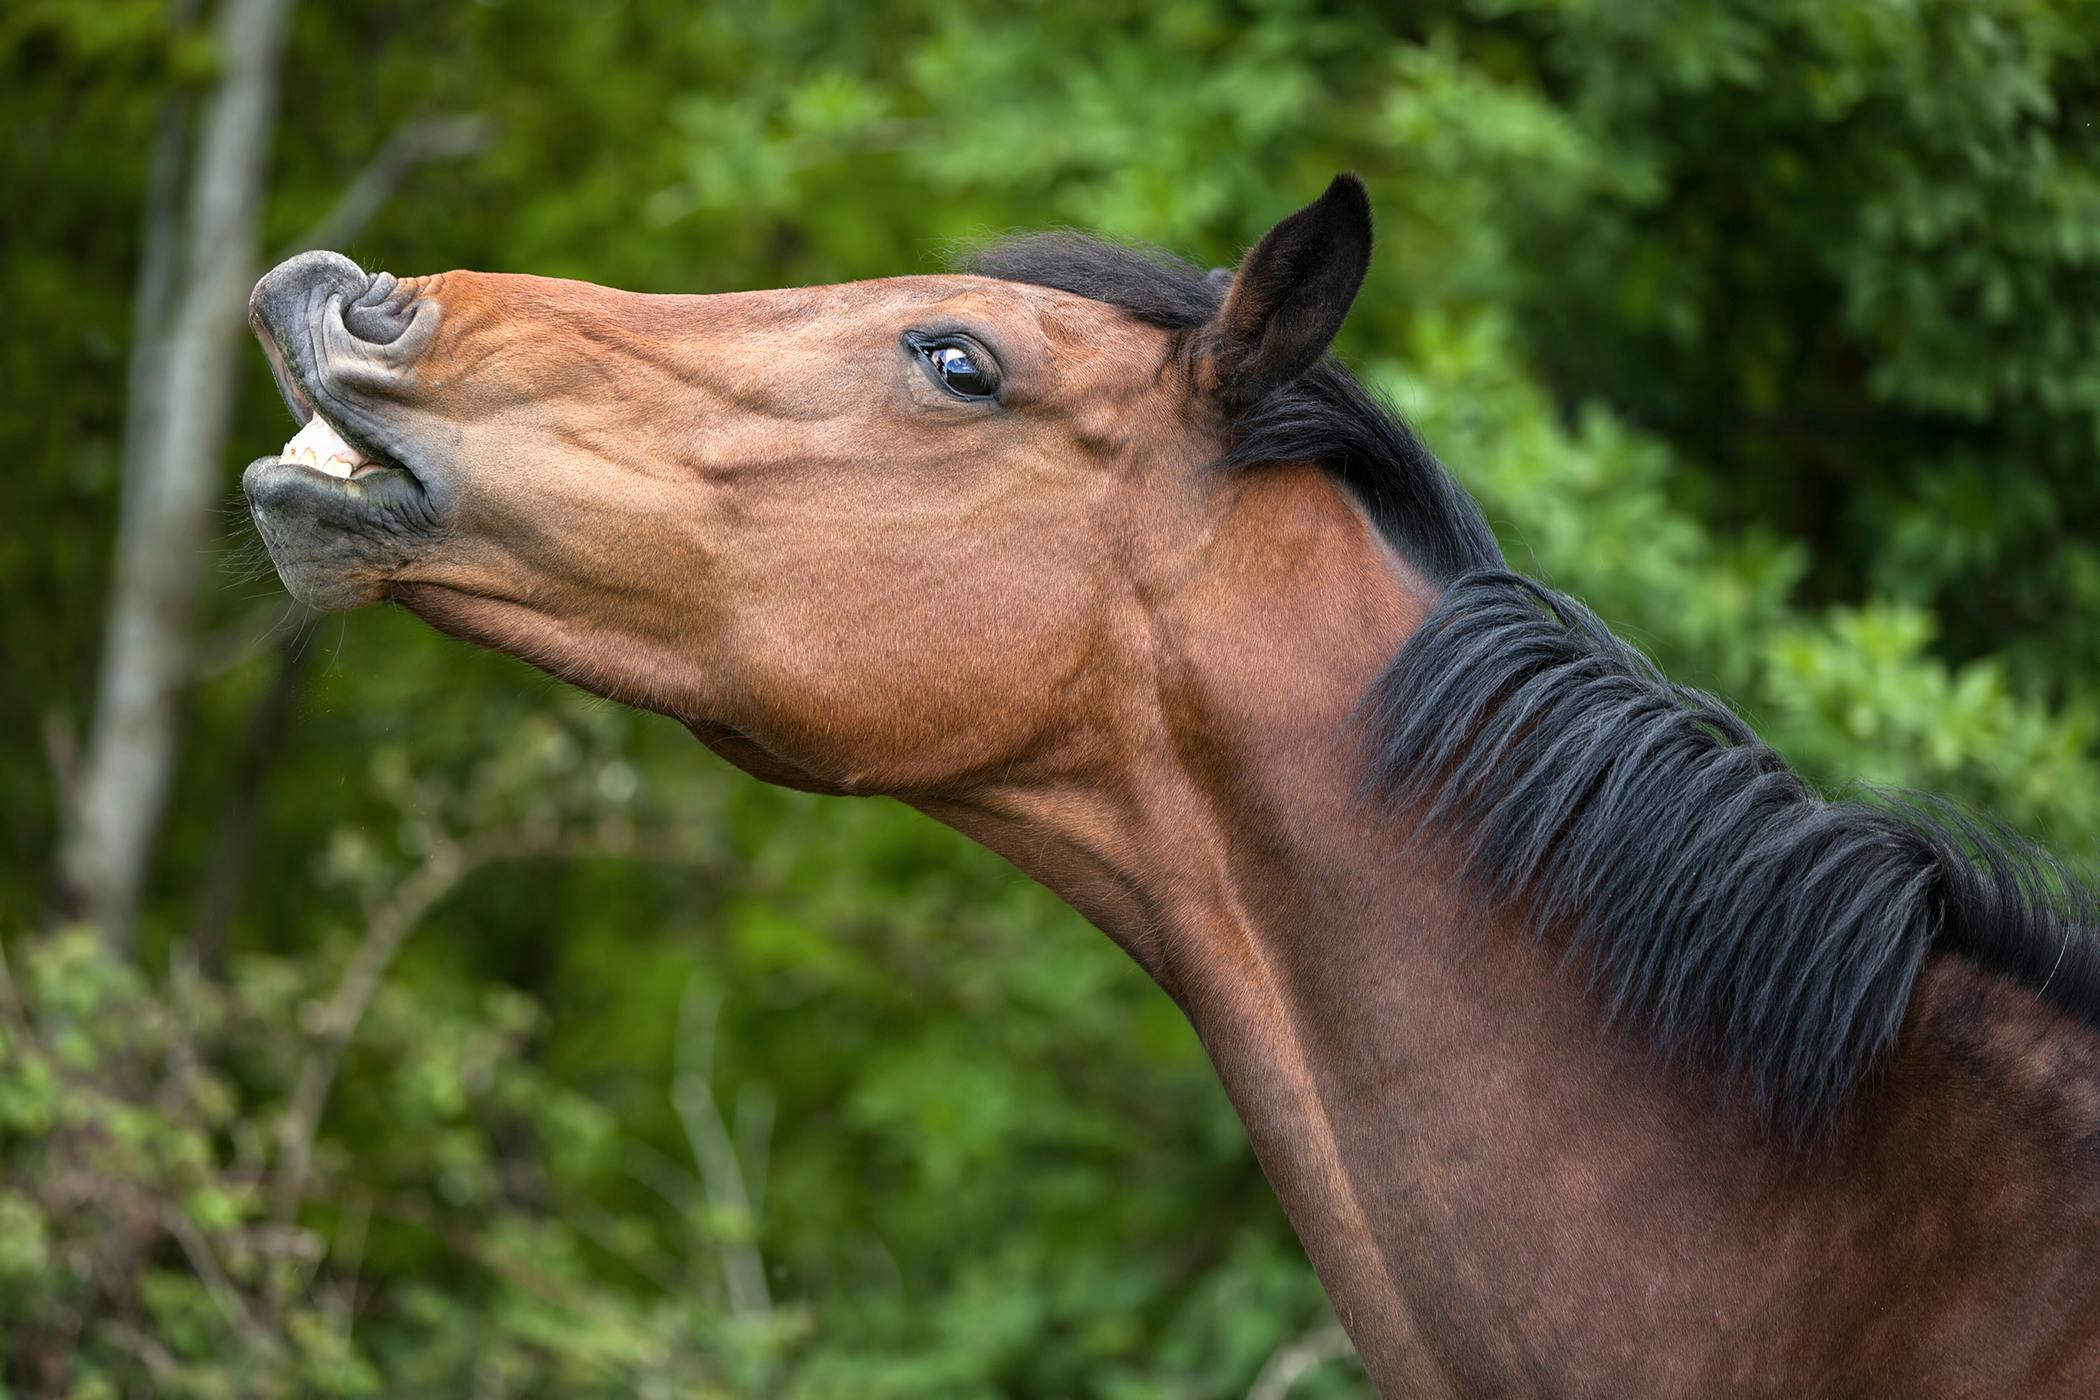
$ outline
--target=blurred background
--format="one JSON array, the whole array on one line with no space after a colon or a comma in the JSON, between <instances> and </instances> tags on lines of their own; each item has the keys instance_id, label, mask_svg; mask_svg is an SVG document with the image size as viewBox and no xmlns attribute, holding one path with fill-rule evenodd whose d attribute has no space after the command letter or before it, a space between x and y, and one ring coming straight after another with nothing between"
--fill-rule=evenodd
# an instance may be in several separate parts
<instances>
[{"instance_id":1,"label":"blurred background","mask_svg":"<svg viewBox=\"0 0 2100 1400\"><path fill-rule=\"evenodd\" d=\"M1221 263L1345 167L1367 177L1381 218L1378 258L1341 346L1484 500L1512 562L1579 594L1686 680L1724 693L1809 774L1947 790L2085 860L2100 847L2100 151L2100 13L2083 0L1424 0L1406 5L1234 0L990 5L367 0L12 0L0 13L0 502L0 822L0 1377L9 1396L1355 1396L1366 1388L1188 1028L1134 965L1003 863L893 803L804 799L735 776L667 722L614 710L387 610L305 616L277 588L235 494L239 468L292 431L243 323L245 289L278 256L319 245L403 274L461 266L566 275L649 291L729 290L939 269L972 240L1017 226L1080 225Z\"/></svg>"}]
</instances>

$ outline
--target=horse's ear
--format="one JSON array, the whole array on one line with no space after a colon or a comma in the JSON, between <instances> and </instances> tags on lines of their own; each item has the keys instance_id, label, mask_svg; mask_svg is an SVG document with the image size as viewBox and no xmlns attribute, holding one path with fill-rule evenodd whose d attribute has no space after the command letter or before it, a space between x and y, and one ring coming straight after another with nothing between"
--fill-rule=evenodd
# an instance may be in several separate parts
<instances>
[{"instance_id":1,"label":"horse's ear","mask_svg":"<svg viewBox=\"0 0 2100 1400\"><path fill-rule=\"evenodd\" d=\"M1208 348L1212 378L1220 391L1234 397L1249 397L1300 376L1322 356L1339 329L1367 271L1372 245L1371 207L1363 183L1353 174L1338 174L1319 198L1278 223L1243 257L1209 329Z\"/></svg>"}]
</instances>

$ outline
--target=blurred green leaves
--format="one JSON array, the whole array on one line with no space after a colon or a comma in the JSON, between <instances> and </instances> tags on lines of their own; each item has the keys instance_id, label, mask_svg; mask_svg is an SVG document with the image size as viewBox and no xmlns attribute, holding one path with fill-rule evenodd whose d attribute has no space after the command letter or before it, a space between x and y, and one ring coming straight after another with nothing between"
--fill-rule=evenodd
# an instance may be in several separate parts
<instances>
[{"instance_id":1,"label":"blurred green leaves","mask_svg":"<svg viewBox=\"0 0 2100 1400\"><path fill-rule=\"evenodd\" d=\"M20 1395L1233 1395L1328 1314L1186 1025L1118 952L998 860L899 808L763 790L711 762L677 727L603 707L382 610L323 620L281 652L275 584L226 571L209 617L215 657L189 698L187 756L147 915L147 966L114 966L81 931L39 931L57 788L34 735L84 709L118 482L123 354L147 133L159 97L209 78L211 52L152 3L31 4L0 15L4 161L0 439L14 530L0 534L1 717L20 740L0 751L0 925L14 977L0 1023L0 1373ZM265 244L307 229L399 122L448 113L488 118L492 144L473 160L418 169L347 253L403 273L466 265L703 292L936 269L969 240L1012 227L1085 225L1222 263L1345 166L1367 176L1381 218L1378 258L1342 345L1484 500L1513 562L1579 594L1687 682L1723 692L1817 781L1924 785L1977 803L2088 861L2100 835L2100 376L2093 317L2100 252L2100 28L2087 1L1444 0L1408 7L1259 0L957 6L361 1L299 10ZM251 750L266 772L251 872L209 957L192 957L193 921ZM303 644L309 658L283 746L255 750L273 666ZM274 445L284 420L255 358L242 431ZM1294 1397L1364 1393L1345 1362L1310 1370ZM320 1079L309 1162L291 1173L287 1129ZM765 1305L729 1277L741 1250L762 1259Z\"/></svg>"}]
</instances>

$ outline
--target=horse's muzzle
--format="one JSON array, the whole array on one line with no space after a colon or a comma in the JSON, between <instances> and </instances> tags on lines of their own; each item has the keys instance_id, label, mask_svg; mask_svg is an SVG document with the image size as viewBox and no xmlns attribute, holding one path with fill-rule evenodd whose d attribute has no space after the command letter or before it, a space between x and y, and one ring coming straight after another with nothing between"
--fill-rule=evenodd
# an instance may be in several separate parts
<instances>
[{"instance_id":1,"label":"horse's muzzle","mask_svg":"<svg viewBox=\"0 0 2100 1400\"><path fill-rule=\"evenodd\" d=\"M249 464L242 485L270 555L289 591L313 607L354 607L384 596L387 580L442 528L449 514L450 484L401 426L415 361L436 330L440 307L387 274L368 274L339 254L312 251L284 261L261 279L250 298L250 318L278 387L300 430L280 453Z\"/></svg>"}]
</instances>

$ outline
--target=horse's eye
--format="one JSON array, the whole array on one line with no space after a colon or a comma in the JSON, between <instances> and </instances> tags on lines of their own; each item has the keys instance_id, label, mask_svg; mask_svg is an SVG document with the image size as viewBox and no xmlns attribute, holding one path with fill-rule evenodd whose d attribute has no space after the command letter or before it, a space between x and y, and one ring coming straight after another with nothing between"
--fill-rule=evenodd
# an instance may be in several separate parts
<instances>
[{"instance_id":1,"label":"horse's eye","mask_svg":"<svg viewBox=\"0 0 2100 1400\"><path fill-rule=\"evenodd\" d=\"M982 398L993 396L997 386L991 375L981 368L968 350L956 345L935 345L925 349L924 353L937 378L950 390L965 397Z\"/></svg>"}]
</instances>

